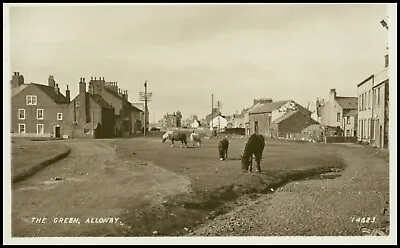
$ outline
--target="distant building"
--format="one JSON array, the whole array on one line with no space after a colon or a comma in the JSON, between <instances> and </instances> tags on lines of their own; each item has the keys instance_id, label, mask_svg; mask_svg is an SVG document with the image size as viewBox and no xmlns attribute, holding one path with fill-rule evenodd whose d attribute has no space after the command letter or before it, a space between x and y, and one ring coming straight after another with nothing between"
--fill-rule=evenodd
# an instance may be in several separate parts
<instances>
[{"instance_id":1,"label":"distant building","mask_svg":"<svg viewBox=\"0 0 400 248\"><path fill-rule=\"evenodd\" d=\"M161 124L163 128L177 128L182 127L182 115L180 111L178 111L171 114L167 113L163 118L161 121Z\"/></svg>"},{"instance_id":2,"label":"distant building","mask_svg":"<svg viewBox=\"0 0 400 248\"><path fill-rule=\"evenodd\" d=\"M337 96L336 89L330 89L329 100L325 104L320 107L321 120L321 124L329 127L337 129L336 135L341 136L355 136L357 129L357 115L354 115L354 111L350 110L357 110L358 106L358 97L345 97ZM348 131L345 134L345 128ZM345 117L345 120L342 118Z\"/></svg>"},{"instance_id":3,"label":"distant building","mask_svg":"<svg viewBox=\"0 0 400 248\"><path fill-rule=\"evenodd\" d=\"M212 120L216 117L221 114L219 110L217 109L219 108L213 108L212 111L212 113L208 114L205 118L205 122L207 126L208 124L208 127L211 127L211 125L209 124L211 121Z\"/></svg>"},{"instance_id":4,"label":"distant building","mask_svg":"<svg viewBox=\"0 0 400 248\"><path fill-rule=\"evenodd\" d=\"M300 133L306 127L317 122L311 118L311 112L306 109L299 104L292 100L281 101L273 102L269 101L265 103L256 106L247 111L249 115L249 129L248 134L258 133L270 137L284 137L288 134L295 134Z\"/></svg>"},{"instance_id":5,"label":"distant building","mask_svg":"<svg viewBox=\"0 0 400 248\"><path fill-rule=\"evenodd\" d=\"M221 116L217 116L211 121L209 123L210 130L216 129L217 131L222 132L227 128L228 122L225 118Z\"/></svg>"}]
</instances>

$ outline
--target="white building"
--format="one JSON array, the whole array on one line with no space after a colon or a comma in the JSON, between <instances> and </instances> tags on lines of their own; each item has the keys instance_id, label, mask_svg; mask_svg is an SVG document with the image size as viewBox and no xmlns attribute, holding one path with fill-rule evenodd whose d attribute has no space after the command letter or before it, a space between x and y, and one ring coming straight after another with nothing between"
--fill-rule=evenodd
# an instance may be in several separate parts
<instances>
[{"instance_id":1,"label":"white building","mask_svg":"<svg viewBox=\"0 0 400 248\"><path fill-rule=\"evenodd\" d=\"M216 116L211 122L210 120L209 127L210 125L210 130L213 130L213 128L217 128L218 131L218 126L220 132L224 130L227 126L228 125L228 121L224 118L221 116Z\"/></svg>"}]
</instances>

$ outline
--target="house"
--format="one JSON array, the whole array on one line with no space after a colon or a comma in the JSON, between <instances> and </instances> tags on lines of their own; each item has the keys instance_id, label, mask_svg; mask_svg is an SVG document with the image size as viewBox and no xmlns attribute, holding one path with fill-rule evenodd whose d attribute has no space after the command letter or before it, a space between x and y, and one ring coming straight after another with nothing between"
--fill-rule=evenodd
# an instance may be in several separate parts
<instances>
[{"instance_id":1,"label":"house","mask_svg":"<svg viewBox=\"0 0 400 248\"><path fill-rule=\"evenodd\" d=\"M117 82L106 82L103 77L96 78L91 77L89 84L88 90L90 94L97 95L104 99L110 106L114 108L115 122L115 132L117 137L125 136L129 136L137 132L137 127L140 125L137 125L138 120L140 120L140 114L141 110L133 106L128 100L128 94L126 90L122 91L118 86Z\"/></svg>"},{"instance_id":2,"label":"house","mask_svg":"<svg viewBox=\"0 0 400 248\"><path fill-rule=\"evenodd\" d=\"M11 132L13 136L37 136L48 137L52 136L60 138L70 134L72 123L70 118L71 114L69 106L70 100L70 91L67 86L65 97L61 92L58 85L55 81L53 76L49 76L48 81L48 85L33 83L25 84L23 75L18 72L14 72L11 81L11 123Z\"/></svg>"},{"instance_id":3,"label":"house","mask_svg":"<svg viewBox=\"0 0 400 248\"><path fill-rule=\"evenodd\" d=\"M347 135L354 136L356 135L357 127L357 115L354 115L354 111L348 112L352 110L357 110L358 106L358 97L347 97L337 96L336 89L331 89L329 95L329 99L324 105L320 106L320 112L321 124L330 127L337 129L336 135L341 136ZM350 132L345 133L345 125L347 130ZM345 122L343 121L343 117L345 117Z\"/></svg>"},{"instance_id":4,"label":"house","mask_svg":"<svg viewBox=\"0 0 400 248\"><path fill-rule=\"evenodd\" d=\"M244 114L245 116L244 110L242 113L238 114L234 114L233 117L232 124L233 128L244 128L245 125L244 120Z\"/></svg>"},{"instance_id":5,"label":"house","mask_svg":"<svg viewBox=\"0 0 400 248\"><path fill-rule=\"evenodd\" d=\"M91 88L88 93L86 90L86 85L85 78L80 78L78 95L73 99L70 105L70 109L72 109L72 113L69 122L71 126L71 130L70 134L71 138L101 138L114 137L116 136L115 129L115 117L114 113L115 109L98 94L95 94Z\"/></svg>"},{"instance_id":6,"label":"house","mask_svg":"<svg viewBox=\"0 0 400 248\"><path fill-rule=\"evenodd\" d=\"M269 103L272 102L272 99L268 98L262 98L258 99L253 99L253 104L252 106L248 108L243 110L242 113L244 114L243 119L245 130L246 135L250 136L250 124L249 111L250 111L263 104Z\"/></svg>"},{"instance_id":7,"label":"house","mask_svg":"<svg viewBox=\"0 0 400 248\"><path fill-rule=\"evenodd\" d=\"M223 116L219 115L210 121L209 124L210 130L216 129L217 131L222 132L227 128L228 122Z\"/></svg>"},{"instance_id":8,"label":"house","mask_svg":"<svg viewBox=\"0 0 400 248\"><path fill-rule=\"evenodd\" d=\"M149 122L149 110L147 105L146 111L147 115L145 117L145 103L140 102L138 103L133 102L132 105L133 106L140 110L140 113L138 113L139 117L137 121L136 122L136 126L135 130L142 130L143 127L144 129L145 118L148 124Z\"/></svg>"},{"instance_id":9,"label":"house","mask_svg":"<svg viewBox=\"0 0 400 248\"><path fill-rule=\"evenodd\" d=\"M274 103L272 100L256 106L247 111L249 117L248 134L259 133L271 137L280 137L289 133L300 133L303 129L309 125L316 123L311 117L311 112L306 109L299 104L292 100L278 101Z\"/></svg>"},{"instance_id":10,"label":"house","mask_svg":"<svg viewBox=\"0 0 400 248\"><path fill-rule=\"evenodd\" d=\"M182 126L182 115L180 111L175 112L172 114L167 113L163 118L161 122L162 127L165 128L178 128Z\"/></svg>"},{"instance_id":11,"label":"house","mask_svg":"<svg viewBox=\"0 0 400 248\"><path fill-rule=\"evenodd\" d=\"M220 112L218 108L212 108L212 112L205 117L205 123L208 123L206 124L210 126L207 127L211 127L212 126L208 124L213 120L213 119L219 115L220 115Z\"/></svg>"},{"instance_id":12,"label":"house","mask_svg":"<svg viewBox=\"0 0 400 248\"><path fill-rule=\"evenodd\" d=\"M197 119L195 120L191 123L190 127L195 129L199 127L200 127L200 121L198 121Z\"/></svg>"},{"instance_id":13,"label":"house","mask_svg":"<svg viewBox=\"0 0 400 248\"><path fill-rule=\"evenodd\" d=\"M389 87L388 70L386 66L384 70L376 74L371 75L360 83L357 86L359 98L358 119L358 131L357 140L360 142L364 142L380 148L386 147L388 146L389 104Z\"/></svg>"}]
</instances>

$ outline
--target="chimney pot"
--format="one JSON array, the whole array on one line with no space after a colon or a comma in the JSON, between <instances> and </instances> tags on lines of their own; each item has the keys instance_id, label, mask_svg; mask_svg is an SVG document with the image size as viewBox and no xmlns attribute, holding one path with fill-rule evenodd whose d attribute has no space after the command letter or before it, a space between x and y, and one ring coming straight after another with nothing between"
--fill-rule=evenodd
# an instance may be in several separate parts
<instances>
[{"instance_id":1,"label":"chimney pot","mask_svg":"<svg viewBox=\"0 0 400 248\"><path fill-rule=\"evenodd\" d=\"M85 82L85 78L83 78L83 82Z\"/></svg>"}]
</instances>

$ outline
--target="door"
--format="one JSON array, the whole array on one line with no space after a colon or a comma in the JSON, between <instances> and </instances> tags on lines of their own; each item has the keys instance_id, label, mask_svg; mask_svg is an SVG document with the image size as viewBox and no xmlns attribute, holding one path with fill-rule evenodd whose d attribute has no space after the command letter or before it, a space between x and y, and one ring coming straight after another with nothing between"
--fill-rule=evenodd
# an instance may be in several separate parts
<instances>
[{"instance_id":1,"label":"door","mask_svg":"<svg viewBox=\"0 0 400 248\"><path fill-rule=\"evenodd\" d=\"M56 127L55 128L55 136L56 138L60 138L61 136L61 130L59 129L62 129L58 126Z\"/></svg>"},{"instance_id":2,"label":"door","mask_svg":"<svg viewBox=\"0 0 400 248\"><path fill-rule=\"evenodd\" d=\"M258 134L258 122L257 120L254 124L254 133L257 134Z\"/></svg>"},{"instance_id":3,"label":"door","mask_svg":"<svg viewBox=\"0 0 400 248\"><path fill-rule=\"evenodd\" d=\"M381 125L379 128L379 148L382 148L382 145L383 141L382 143L383 137L383 129Z\"/></svg>"}]
</instances>

